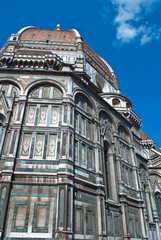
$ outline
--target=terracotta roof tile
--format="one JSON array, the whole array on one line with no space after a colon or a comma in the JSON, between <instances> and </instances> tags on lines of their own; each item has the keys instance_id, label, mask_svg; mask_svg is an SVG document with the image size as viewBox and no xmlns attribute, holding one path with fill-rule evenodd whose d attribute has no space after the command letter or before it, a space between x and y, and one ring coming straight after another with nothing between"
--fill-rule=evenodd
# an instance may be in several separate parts
<instances>
[{"instance_id":1,"label":"terracotta roof tile","mask_svg":"<svg viewBox=\"0 0 161 240\"><path fill-rule=\"evenodd\" d=\"M45 29L33 28L32 27L25 30L21 33L20 38L22 40L31 40L46 41L46 40L58 42L76 42L76 36L74 32L75 31L67 30L69 31L57 30L49 30ZM110 74L110 70L108 67L94 51L90 48L88 44L83 41L83 44L84 48L98 61Z\"/></svg>"},{"instance_id":2,"label":"terracotta roof tile","mask_svg":"<svg viewBox=\"0 0 161 240\"><path fill-rule=\"evenodd\" d=\"M70 31L55 30L51 30L35 28L28 28L21 33L20 38L22 40L31 40L44 41L48 40L50 41L61 42L76 42L76 37L74 32L69 30Z\"/></svg>"},{"instance_id":3,"label":"terracotta roof tile","mask_svg":"<svg viewBox=\"0 0 161 240\"><path fill-rule=\"evenodd\" d=\"M145 140L150 139L142 130L138 131L140 132L140 136L142 140Z\"/></svg>"},{"instance_id":4,"label":"terracotta roof tile","mask_svg":"<svg viewBox=\"0 0 161 240\"><path fill-rule=\"evenodd\" d=\"M28 28L23 31L22 32L20 36L20 40L29 40L42 41L46 41L48 40L52 42L76 43L77 41L77 39L75 31L71 30L64 31L64 30L54 30L40 29L35 27L31 27L29 28ZM91 49L87 43L82 40L83 44L83 48L87 50L103 67L106 70L111 74L111 71L106 63ZM118 89L117 81L116 79L115 83L116 82L115 87L117 87Z\"/></svg>"},{"instance_id":5,"label":"terracotta roof tile","mask_svg":"<svg viewBox=\"0 0 161 240\"><path fill-rule=\"evenodd\" d=\"M86 50L101 64L110 74L110 69L108 67L101 59L89 46L86 42L83 41L83 45Z\"/></svg>"}]
</instances>

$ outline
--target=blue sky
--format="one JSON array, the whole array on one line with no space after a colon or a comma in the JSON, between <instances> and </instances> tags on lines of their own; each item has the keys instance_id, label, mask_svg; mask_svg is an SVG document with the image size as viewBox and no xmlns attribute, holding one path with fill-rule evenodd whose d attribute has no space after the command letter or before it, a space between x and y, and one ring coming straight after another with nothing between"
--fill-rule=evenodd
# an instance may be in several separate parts
<instances>
[{"instance_id":1,"label":"blue sky","mask_svg":"<svg viewBox=\"0 0 161 240\"><path fill-rule=\"evenodd\" d=\"M34 26L46 29L55 29L57 24L60 23L62 31L75 28L79 31L82 37L93 50L107 61L114 70L118 80L120 89L123 94L131 99L133 106L133 110L142 118L142 130L160 146L161 146L161 64L161 0L58 0L30 0L26 1L14 0L1 1L0 45L0 49L11 34L26 26Z\"/></svg>"}]
</instances>

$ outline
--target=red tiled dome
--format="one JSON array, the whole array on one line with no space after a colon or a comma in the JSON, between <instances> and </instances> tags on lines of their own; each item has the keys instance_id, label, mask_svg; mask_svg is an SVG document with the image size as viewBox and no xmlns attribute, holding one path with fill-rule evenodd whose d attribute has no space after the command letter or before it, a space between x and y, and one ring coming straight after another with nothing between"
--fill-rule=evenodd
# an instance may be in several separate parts
<instances>
[{"instance_id":1,"label":"red tiled dome","mask_svg":"<svg viewBox=\"0 0 161 240\"><path fill-rule=\"evenodd\" d=\"M52 41L57 42L76 42L76 36L74 32L75 31L70 30L66 31L62 30L53 30L41 29L33 27L29 28L28 28L21 32L20 39L23 40L32 40L43 41L48 40L52 42Z\"/></svg>"}]
</instances>

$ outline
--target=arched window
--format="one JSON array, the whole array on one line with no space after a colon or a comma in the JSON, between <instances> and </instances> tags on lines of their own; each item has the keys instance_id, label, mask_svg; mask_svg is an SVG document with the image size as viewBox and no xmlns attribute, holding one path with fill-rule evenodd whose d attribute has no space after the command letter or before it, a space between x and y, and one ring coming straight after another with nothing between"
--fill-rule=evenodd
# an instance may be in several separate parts
<instances>
[{"instance_id":1,"label":"arched window","mask_svg":"<svg viewBox=\"0 0 161 240\"><path fill-rule=\"evenodd\" d=\"M159 220L160 224L161 222L161 193L160 192L156 192L154 196L156 204L157 211Z\"/></svg>"},{"instance_id":2,"label":"arched window","mask_svg":"<svg viewBox=\"0 0 161 240\"><path fill-rule=\"evenodd\" d=\"M92 116L93 114L92 109L92 105L88 99L83 95L81 94L77 94L75 100L76 103L83 111Z\"/></svg>"},{"instance_id":3,"label":"arched window","mask_svg":"<svg viewBox=\"0 0 161 240\"><path fill-rule=\"evenodd\" d=\"M131 188L135 187L135 178L133 170L133 167L128 164L131 164L132 166L132 159L130 145L129 147L130 138L128 134L126 129L121 125L120 124L118 128L119 140L119 152L122 159L121 166L121 170L122 180L126 186L131 187Z\"/></svg>"},{"instance_id":4,"label":"arched window","mask_svg":"<svg viewBox=\"0 0 161 240\"><path fill-rule=\"evenodd\" d=\"M139 167L140 174L141 186L143 195L142 195L144 203L146 207L146 210L148 214L148 218L150 222L153 222L152 205L151 207L150 193L151 194L150 192L148 178L148 173L144 165L142 164L140 164L140 169Z\"/></svg>"},{"instance_id":5,"label":"arched window","mask_svg":"<svg viewBox=\"0 0 161 240\"><path fill-rule=\"evenodd\" d=\"M155 200L156 204L157 211L160 224L161 222L161 176L160 176L157 174L153 173L150 175L152 187L153 189L157 189L157 190L154 195Z\"/></svg>"},{"instance_id":6,"label":"arched window","mask_svg":"<svg viewBox=\"0 0 161 240\"><path fill-rule=\"evenodd\" d=\"M28 96L29 102L26 109L27 109L25 117L25 121L27 125L32 125L47 126L58 126L59 122L60 110L60 101L63 97L63 93L62 92L59 88L54 85L44 84L45 85L40 85L30 91ZM41 101L41 105L39 99L43 99L46 101ZM33 99L33 102L30 100ZM51 101L51 100L55 100L56 101Z\"/></svg>"},{"instance_id":7,"label":"arched window","mask_svg":"<svg viewBox=\"0 0 161 240\"><path fill-rule=\"evenodd\" d=\"M31 91L29 95L29 98L36 98L51 99L62 99L62 91L58 88L54 86L46 84L44 85L39 86L35 88L33 88L35 89Z\"/></svg>"},{"instance_id":8,"label":"arched window","mask_svg":"<svg viewBox=\"0 0 161 240\"><path fill-rule=\"evenodd\" d=\"M75 130L84 136L86 136L89 140L93 140L94 135L93 128L92 118L93 112L92 105L88 99L83 95L81 94L77 94L75 100L76 105L75 118Z\"/></svg>"},{"instance_id":9,"label":"arched window","mask_svg":"<svg viewBox=\"0 0 161 240\"><path fill-rule=\"evenodd\" d=\"M112 131L112 121L110 117L103 111L102 110L99 114L100 124L101 129L101 133L105 135L106 133L107 135L109 131Z\"/></svg>"},{"instance_id":10,"label":"arched window","mask_svg":"<svg viewBox=\"0 0 161 240\"><path fill-rule=\"evenodd\" d=\"M147 183L147 172L144 166L141 164L140 167L140 171L141 183L144 189L145 187L146 189Z\"/></svg>"},{"instance_id":11,"label":"arched window","mask_svg":"<svg viewBox=\"0 0 161 240\"><path fill-rule=\"evenodd\" d=\"M3 92L4 92L5 96L8 97L19 96L20 90L17 86L12 84L13 83L4 83L0 84L0 91Z\"/></svg>"},{"instance_id":12,"label":"arched window","mask_svg":"<svg viewBox=\"0 0 161 240\"><path fill-rule=\"evenodd\" d=\"M125 128L121 125L119 125L118 130L118 131L120 138L121 138L125 141L129 143L129 136Z\"/></svg>"},{"instance_id":13,"label":"arched window","mask_svg":"<svg viewBox=\"0 0 161 240\"><path fill-rule=\"evenodd\" d=\"M128 134L125 128L121 125L119 125L118 130L119 138L120 136L119 142L119 146L120 154L123 160L127 162L131 163L131 154L129 146L130 139Z\"/></svg>"},{"instance_id":14,"label":"arched window","mask_svg":"<svg viewBox=\"0 0 161 240\"><path fill-rule=\"evenodd\" d=\"M93 109L92 104L87 97L80 93L77 93L75 99L75 105L76 103L75 110L74 122L75 134L76 137L75 142L75 152L74 156L75 158L75 162L80 165L84 168L94 169L94 152L93 147L94 137L93 118L92 119L93 113ZM82 138L84 138L83 142Z\"/></svg>"},{"instance_id":15,"label":"arched window","mask_svg":"<svg viewBox=\"0 0 161 240\"><path fill-rule=\"evenodd\" d=\"M157 184L161 190L161 176L160 176L156 173L157 174L153 173L151 174L150 175L151 183L154 188L155 184Z\"/></svg>"},{"instance_id":16,"label":"arched window","mask_svg":"<svg viewBox=\"0 0 161 240\"><path fill-rule=\"evenodd\" d=\"M30 98L36 98L51 99L62 99L62 95L63 95L61 90L57 87L47 84L46 84L39 86L35 88L30 92L29 97Z\"/></svg>"}]
</instances>

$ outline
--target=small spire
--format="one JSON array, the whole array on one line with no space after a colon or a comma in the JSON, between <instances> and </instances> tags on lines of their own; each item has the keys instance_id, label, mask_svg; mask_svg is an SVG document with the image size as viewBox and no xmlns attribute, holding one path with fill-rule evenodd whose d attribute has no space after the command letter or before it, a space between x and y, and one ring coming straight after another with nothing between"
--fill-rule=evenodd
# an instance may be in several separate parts
<instances>
[{"instance_id":1,"label":"small spire","mask_svg":"<svg viewBox=\"0 0 161 240\"><path fill-rule=\"evenodd\" d=\"M57 24L57 30L60 30L60 24Z\"/></svg>"}]
</instances>

